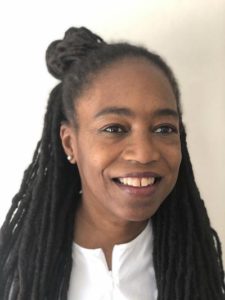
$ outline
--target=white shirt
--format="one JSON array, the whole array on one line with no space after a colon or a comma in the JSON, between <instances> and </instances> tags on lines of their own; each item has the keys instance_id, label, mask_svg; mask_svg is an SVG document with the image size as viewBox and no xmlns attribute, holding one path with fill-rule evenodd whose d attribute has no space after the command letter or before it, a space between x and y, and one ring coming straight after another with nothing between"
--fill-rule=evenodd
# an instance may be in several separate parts
<instances>
[{"instance_id":1,"label":"white shirt","mask_svg":"<svg viewBox=\"0 0 225 300\"><path fill-rule=\"evenodd\" d=\"M153 249L153 238L151 222L148 222L148 224L142 232L133 240L127 243L114 246L112 254L112 269L110 272L102 249L87 249L73 243L73 262L68 295L68 300L152 300L156 300L158 295L156 284L152 253Z\"/></svg>"}]
</instances>

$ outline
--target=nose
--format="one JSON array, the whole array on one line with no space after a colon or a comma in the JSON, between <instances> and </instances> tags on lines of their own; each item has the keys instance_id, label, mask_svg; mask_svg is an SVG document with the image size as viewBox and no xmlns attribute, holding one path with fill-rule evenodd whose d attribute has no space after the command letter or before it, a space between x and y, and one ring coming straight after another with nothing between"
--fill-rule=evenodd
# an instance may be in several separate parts
<instances>
[{"instance_id":1,"label":"nose","mask_svg":"<svg viewBox=\"0 0 225 300\"><path fill-rule=\"evenodd\" d=\"M142 164L146 164L159 161L161 156L160 149L160 148L157 142L151 134L146 134L142 133L132 137L127 144L123 152L123 159L135 162L138 162Z\"/></svg>"}]
</instances>

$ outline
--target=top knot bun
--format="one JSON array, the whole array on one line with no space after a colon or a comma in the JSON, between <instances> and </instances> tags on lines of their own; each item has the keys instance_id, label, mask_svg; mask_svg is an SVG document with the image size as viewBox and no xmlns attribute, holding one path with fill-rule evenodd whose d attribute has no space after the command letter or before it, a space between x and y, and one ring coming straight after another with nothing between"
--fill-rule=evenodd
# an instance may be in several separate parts
<instances>
[{"instance_id":1,"label":"top knot bun","mask_svg":"<svg viewBox=\"0 0 225 300\"><path fill-rule=\"evenodd\" d=\"M61 80L73 62L80 60L82 57L86 56L88 52L99 47L106 43L100 37L93 33L85 27L77 28L72 27L67 30L63 39L61 40L57 40L51 43L48 48L46 52L46 60L48 71L56 78Z\"/></svg>"}]
</instances>

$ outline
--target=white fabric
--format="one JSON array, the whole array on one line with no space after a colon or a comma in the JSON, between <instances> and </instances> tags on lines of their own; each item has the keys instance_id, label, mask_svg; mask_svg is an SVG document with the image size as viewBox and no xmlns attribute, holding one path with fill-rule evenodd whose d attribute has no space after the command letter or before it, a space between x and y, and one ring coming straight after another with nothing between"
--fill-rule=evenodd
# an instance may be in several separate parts
<instances>
[{"instance_id":1,"label":"white fabric","mask_svg":"<svg viewBox=\"0 0 225 300\"><path fill-rule=\"evenodd\" d=\"M112 269L110 272L108 269L105 257L102 249L86 249L74 243L73 246L73 264L68 295L68 300L153 300L157 300L157 291L152 257L153 245L153 240L151 223L150 221L143 231L133 240L127 243L114 246L112 256Z\"/></svg>"}]
</instances>

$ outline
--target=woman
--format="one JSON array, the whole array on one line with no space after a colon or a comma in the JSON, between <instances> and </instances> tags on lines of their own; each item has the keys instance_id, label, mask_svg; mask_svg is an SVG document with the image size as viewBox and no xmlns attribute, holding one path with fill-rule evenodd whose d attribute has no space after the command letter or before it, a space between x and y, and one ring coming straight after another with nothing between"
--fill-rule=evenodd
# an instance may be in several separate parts
<instances>
[{"instance_id":1,"label":"woman","mask_svg":"<svg viewBox=\"0 0 225 300\"><path fill-rule=\"evenodd\" d=\"M223 299L225 291L220 242L215 231L211 229L207 213L195 182L187 148L185 130L182 120L178 85L171 70L159 56L143 48L124 43L107 45L102 39L85 28L70 28L66 33L64 39L53 42L48 48L46 56L48 71L61 81L53 90L50 96L46 113L42 138L38 144L31 164L25 172L20 190L13 200L11 208L1 229L0 264L0 299L51 299L143 299L192 299Z\"/></svg>"}]
</instances>

